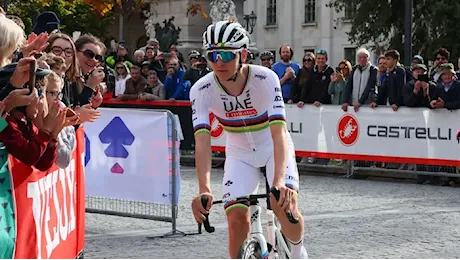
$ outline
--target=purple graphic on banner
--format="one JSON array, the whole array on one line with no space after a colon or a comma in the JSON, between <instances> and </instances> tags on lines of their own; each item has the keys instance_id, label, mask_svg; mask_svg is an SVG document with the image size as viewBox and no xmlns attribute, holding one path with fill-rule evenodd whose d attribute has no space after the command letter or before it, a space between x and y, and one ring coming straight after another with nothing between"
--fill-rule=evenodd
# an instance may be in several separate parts
<instances>
[{"instance_id":1,"label":"purple graphic on banner","mask_svg":"<svg viewBox=\"0 0 460 260\"><path fill-rule=\"evenodd\" d=\"M129 146L133 144L135 137L131 132L123 121L120 117L114 117L102 131L99 135L100 141L105 144L110 144L104 152L107 157L118 158L127 158L129 155L129 153L124 146ZM121 174L125 171L123 169L117 162L112 166L111 171L112 173Z\"/></svg>"},{"instance_id":2,"label":"purple graphic on banner","mask_svg":"<svg viewBox=\"0 0 460 260\"><path fill-rule=\"evenodd\" d=\"M85 140L85 168L88 163L91 157L90 148L90 141L85 132L84 136Z\"/></svg>"}]
</instances>

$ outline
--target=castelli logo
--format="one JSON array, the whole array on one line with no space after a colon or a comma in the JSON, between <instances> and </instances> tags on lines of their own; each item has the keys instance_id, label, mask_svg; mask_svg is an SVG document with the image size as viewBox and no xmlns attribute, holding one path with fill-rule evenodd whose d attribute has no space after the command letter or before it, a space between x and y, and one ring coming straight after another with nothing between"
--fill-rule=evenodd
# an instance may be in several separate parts
<instances>
[{"instance_id":1,"label":"castelli logo","mask_svg":"<svg viewBox=\"0 0 460 260\"><path fill-rule=\"evenodd\" d=\"M359 135L359 126L358 121L356 117L350 114L344 114L340 119L337 125L337 134L339 139L343 145L347 146L351 146L355 144L358 139Z\"/></svg>"},{"instance_id":2,"label":"castelli logo","mask_svg":"<svg viewBox=\"0 0 460 260\"><path fill-rule=\"evenodd\" d=\"M211 129L211 137L217 139L221 137L224 131L223 127L222 126L218 121L214 114L212 113L209 114L209 118Z\"/></svg>"}]
</instances>

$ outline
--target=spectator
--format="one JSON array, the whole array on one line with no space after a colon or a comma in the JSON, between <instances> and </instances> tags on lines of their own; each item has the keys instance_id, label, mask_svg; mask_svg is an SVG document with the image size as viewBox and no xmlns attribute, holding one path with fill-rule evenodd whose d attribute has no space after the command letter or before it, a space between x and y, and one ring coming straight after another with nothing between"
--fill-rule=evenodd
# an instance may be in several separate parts
<instances>
[{"instance_id":1,"label":"spectator","mask_svg":"<svg viewBox=\"0 0 460 260\"><path fill-rule=\"evenodd\" d=\"M420 64L424 64L424 60L422 56L418 55L415 55L412 59L411 63L411 67L412 69L415 65Z\"/></svg>"},{"instance_id":2,"label":"spectator","mask_svg":"<svg viewBox=\"0 0 460 260\"><path fill-rule=\"evenodd\" d=\"M166 74L165 69L165 61L163 58L163 53L162 53L157 50L157 51L152 47L148 46L147 48L146 46L146 59L149 63L149 70L154 70L156 71L159 78L162 82L165 82L165 78Z\"/></svg>"},{"instance_id":3,"label":"spectator","mask_svg":"<svg viewBox=\"0 0 460 260\"><path fill-rule=\"evenodd\" d=\"M201 55L197 51L193 51L189 54L189 58L191 66L185 73L183 79L185 81L190 81L192 87L201 77L202 77L211 72L207 65L207 60Z\"/></svg>"},{"instance_id":4,"label":"spectator","mask_svg":"<svg viewBox=\"0 0 460 260\"><path fill-rule=\"evenodd\" d=\"M106 59L106 63L110 68L115 69L115 67L116 63L121 62L125 62L129 69L133 66L133 63L128 56L128 51L125 45L125 41L120 41L117 45L117 51L114 55L110 56Z\"/></svg>"},{"instance_id":5,"label":"spectator","mask_svg":"<svg viewBox=\"0 0 460 260\"><path fill-rule=\"evenodd\" d=\"M134 65L141 67L143 63L145 60L145 55L146 55L144 51L139 49L134 52Z\"/></svg>"},{"instance_id":6,"label":"spectator","mask_svg":"<svg viewBox=\"0 0 460 260\"><path fill-rule=\"evenodd\" d=\"M142 100L150 101L165 100L166 96L166 95L163 83L159 81L159 80L155 71L151 71L148 73L147 84L140 98Z\"/></svg>"},{"instance_id":7,"label":"spectator","mask_svg":"<svg viewBox=\"0 0 460 260\"><path fill-rule=\"evenodd\" d=\"M126 87L124 93L119 95L117 98L119 100L136 100L138 99L145 88L147 84L147 82L145 78L141 76L140 72L140 68L136 66L131 67L131 78L127 79L126 83Z\"/></svg>"},{"instance_id":8,"label":"spectator","mask_svg":"<svg viewBox=\"0 0 460 260\"><path fill-rule=\"evenodd\" d=\"M367 49L362 48L357 51L356 57L357 55L358 64L354 68L350 76L345 89L344 95L344 99L345 103L342 104L342 109L347 112L349 104L353 106L355 113L360 109L358 108L364 104L368 104L375 101L375 91L377 83L377 79L378 69L370 63L370 55Z\"/></svg>"},{"instance_id":9,"label":"spectator","mask_svg":"<svg viewBox=\"0 0 460 260\"><path fill-rule=\"evenodd\" d=\"M331 80L331 76L334 71L331 67L327 65L327 60L328 58L326 50L318 50L316 53L316 64L306 84L305 90L302 92L301 97L299 102L297 103L298 107L303 107L304 103L312 104L318 107L323 104L331 104L331 97L328 93L328 88Z\"/></svg>"},{"instance_id":10,"label":"spectator","mask_svg":"<svg viewBox=\"0 0 460 260\"><path fill-rule=\"evenodd\" d=\"M174 44L173 43L170 47L170 51L171 53L175 53L176 57L177 59L178 57L179 62L182 63L184 62L184 58L182 53L177 50L177 46Z\"/></svg>"},{"instance_id":11,"label":"spectator","mask_svg":"<svg viewBox=\"0 0 460 260\"><path fill-rule=\"evenodd\" d=\"M455 80L455 76L454 65L451 63L447 63L439 66L438 71L441 81L435 89L431 97L432 100L429 105L433 108L445 108L453 110L460 108L460 82Z\"/></svg>"},{"instance_id":12,"label":"spectator","mask_svg":"<svg viewBox=\"0 0 460 260\"><path fill-rule=\"evenodd\" d=\"M141 64L140 69L141 67L141 75L145 78L147 78L150 70L149 69L149 64L151 64L147 61L145 61Z\"/></svg>"},{"instance_id":13,"label":"spectator","mask_svg":"<svg viewBox=\"0 0 460 260\"><path fill-rule=\"evenodd\" d=\"M399 107L403 104L403 98L402 93L405 83L406 76L404 68L397 66L400 56L399 52L395 50L390 50L385 53L386 63L387 69L386 78L382 85L380 89L377 97L377 101L370 104L371 107L374 108L378 105L391 105L393 111L397 111Z\"/></svg>"},{"instance_id":14,"label":"spectator","mask_svg":"<svg viewBox=\"0 0 460 260\"><path fill-rule=\"evenodd\" d=\"M164 86L166 90L166 95L167 99L172 100L187 100L188 96L184 94L187 90L187 86L186 82L183 77L184 77L184 70L179 67L179 63L177 59L171 59L169 63L169 67L167 73L168 73L165 82Z\"/></svg>"},{"instance_id":15,"label":"spectator","mask_svg":"<svg viewBox=\"0 0 460 260\"><path fill-rule=\"evenodd\" d=\"M386 73L387 69L386 64L386 60L384 55L380 55L378 59L378 71L377 82L377 86L376 93L380 92L379 91L380 86L382 86L384 81L386 77Z\"/></svg>"},{"instance_id":16,"label":"spectator","mask_svg":"<svg viewBox=\"0 0 460 260\"><path fill-rule=\"evenodd\" d=\"M86 34L79 37L75 44L77 51L78 64L79 64L82 75L76 82L77 93L79 93L77 101L77 105L82 107L89 104L86 108L95 107L99 107L102 102L102 94L105 90L101 84L105 76L103 68L97 67L103 62L103 54L105 51L105 45L96 37L90 34Z\"/></svg>"},{"instance_id":17,"label":"spectator","mask_svg":"<svg viewBox=\"0 0 460 260\"><path fill-rule=\"evenodd\" d=\"M342 60L336 70L331 76L331 81L329 85L328 92L332 97L332 104L337 105L341 105L347 102L344 92L349 76L352 71L352 67L351 63L347 60Z\"/></svg>"},{"instance_id":18,"label":"spectator","mask_svg":"<svg viewBox=\"0 0 460 260\"><path fill-rule=\"evenodd\" d=\"M291 47L287 45L280 46L279 53L282 60L276 63L272 66L273 71L277 74L280 79L280 84L282 89L282 93L283 99L287 102L290 96L290 93L295 79L301 67L296 63L291 61L293 57L294 53Z\"/></svg>"},{"instance_id":19,"label":"spectator","mask_svg":"<svg viewBox=\"0 0 460 260\"><path fill-rule=\"evenodd\" d=\"M430 80L431 80L437 83L441 83L442 81L440 77L439 69L442 64L448 63L448 62L450 58L450 53L447 49L443 48L439 48L435 53L435 57L434 66L430 68L429 74L430 76Z\"/></svg>"},{"instance_id":20,"label":"spectator","mask_svg":"<svg viewBox=\"0 0 460 260\"><path fill-rule=\"evenodd\" d=\"M126 81L130 78L131 78L130 72L128 66L123 62L118 62L116 66L116 73L115 90L114 97L118 97L120 94L124 94L126 87Z\"/></svg>"},{"instance_id":21,"label":"spectator","mask_svg":"<svg viewBox=\"0 0 460 260\"><path fill-rule=\"evenodd\" d=\"M403 97L404 99L404 104L409 107L430 107L430 95L435 89L436 85L432 82L428 82L427 67L423 64L414 64L412 67L412 75L413 79L408 82L404 87ZM426 76L426 80L422 79L422 75Z\"/></svg>"},{"instance_id":22,"label":"spectator","mask_svg":"<svg viewBox=\"0 0 460 260\"><path fill-rule=\"evenodd\" d=\"M48 54L44 56L44 62L48 65L49 69L56 73L57 75L63 79L65 78L67 69L65 60L63 57L54 55L53 53L48 53ZM61 83L64 84L63 80ZM61 88L60 91L62 90Z\"/></svg>"},{"instance_id":23,"label":"spectator","mask_svg":"<svg viewBox=\"0 0 460 260\"><path fill-rule=\"evenodd\" d=\"M272 52L268 51L265 51L260 54L261 65L268 68L272 69L272 66L274 62L274 56Z\"/></svg>"},{"instance_id":24,"label":"spectator","mask_svg":"<svg viewBox=\"0 0 460 260\"><path fill-rule=\"evenodd\" d=\"M287 103L289 104L296 103L300 101L302 91L304 91L307 82L312 73L315 63L315 55L311 52L307 52L304 54L303 61L303 66L299 71L299 76L295 79L293 87L290 94L290 97Z\"/></svg>"},{"instance_id":25,"label":"spectator","mask_svg":"<svg viewBox=\"0 0 460 260\"><path fill-rule=\"evenodd\" d=\"M0 67L3 67L11 62L11 57L15 50L21 47L24 40L24 32L16 23L9 19L4 16L0 16L0 31L1 35L8 35L9 37L2 36L0 39ZM7 83L5 81L2 86Z\"/></svg>"},{"instance_id":26,"label":"spectator","mask_svg":"<svg viewBox=\"0 0 460 260\"><path fill-rule=\"evenodd\" d=\"M57 141L57 154L55 162L58 167L65 168L70 164L72 154L76 147L76 138L74 124L76 124L78 120L78 115L70 118L65 118L64 123L55 128L51 134L51 138ZM53 71L46 77L47 79L46 92L45 99L48 106L47 111L54 109L52 108L56 103L61 108L64 114L66 112L65 108L66 106L60 101L62 97L62 91L63 80L57 73ZM35 118L33 122L39 129L43 128L45 116L45 114L40 114ZM63 58L59 57L54 57L57 58Z\"/></svg>"},{"instance_id":27,"label":"spectator","mask_svg":"<svg viewBox=\"0 0 460 260\"><path fill-rule=\"evenodd\" d=\"M60 32L59 28L60 22L59 18L57 16L54 12L49 11L45 11L37 16L35 25L34 26L32 30L36 35L38 35L42 33L46 33L51 34L51 32L55 31Z\"/></svg>"},{"instance_id":28,"label":"spectator","mask_svg":"<svg viewBox=\"0 0 460 260\"><path fill-rule=\"evenodd\" d=\"M39 68L36 73L36 87L31 94L35 97L28 106L18 107L12 110L9 115L5 118L9 125L0 133L0 140L5 146L8 152L14 157L26 165L33 166L41 171L47 171L54 163L56 156L56 149L57 141L54 137L54 133L65 124L65 112L61 111L58 105L53 102L47 115L45 114L43 119L43 123L38 129L32 121L40 114L44 112L38 109L43 107L38 104L43 103L43 94L46 90L47 80L45 76L52 72L48 70L44 70ZM10 81L15 86L22 86L29 80L23 76L19 81L15 79L14 73ZM21 61L26 63L35 62L35 59L29 60L22 59L17 67L22 66ZM1 90L0 99L2 99L9 94L8 91Z\"/></svg>"}]
</instances>

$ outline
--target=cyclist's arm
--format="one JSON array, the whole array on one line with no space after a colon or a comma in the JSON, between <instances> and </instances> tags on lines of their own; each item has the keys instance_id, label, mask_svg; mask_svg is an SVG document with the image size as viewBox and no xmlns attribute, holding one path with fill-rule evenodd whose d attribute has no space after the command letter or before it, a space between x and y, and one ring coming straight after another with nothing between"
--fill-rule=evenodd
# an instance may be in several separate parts
<instances>
[{"instance_id":1,"label":"cyclist's arm","mask_svg":"<svg viewBox=\"0 0 460 260\"><path fill-rule=\"evenodd\" d=\"M269 100L267 112L268 111L270 130L274 145L274 177L273 186L285 185L285 173L287 165L288 148L284 101L283 101L280 83L274 72L267 75L268 84L266 84L266 100Z\"/></svg>"},{"instance_id":2,"label":"cyclist's arm","mask_svg":"<svg viewBox=\"0 0 460 260\"><path fill-rule=\"evenodd\" d=\"M210 186L211 157L211 142L209 116L209 109L207 94L203 90L198 90L198 88L192 88L190 94L190 98L192 106L192 119L194 128L195 142L195 162L200 194L206 192L211 193Z\"/></svg>"}]
</instances>

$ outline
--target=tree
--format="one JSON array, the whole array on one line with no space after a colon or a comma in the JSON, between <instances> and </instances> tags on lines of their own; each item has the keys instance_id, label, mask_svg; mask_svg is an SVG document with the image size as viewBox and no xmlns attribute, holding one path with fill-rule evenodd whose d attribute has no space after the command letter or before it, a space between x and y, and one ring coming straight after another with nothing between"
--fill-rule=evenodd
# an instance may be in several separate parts
<instances>
[{"instance_id":1,"label":"tree","mask_svg":"<svg viewBox=\"0 0 460 260\"><path fill-rule=\"evenodd\" d=\"M135 11L139 11L144 4L145 4L144 0L83 0L83 2L89 4L95 11L100 13L101 16L107 13L112 12L119 14L128 15L132 14ZM153 3L156 1L152 1Z\"/></svg>"},{"instance_id":2,"label":"tree","mask_svg":"<svg viewBox=\"0 0 460 260\"><path fill-rule=\"evenodd\" d=\"M54 11L61 21L60 27L62 31L70 35L75 31L81 31L85 33L91 33L102 38L106 35L107 29L110 24L113 20L113 15L110 11L103 14L93 10L92 6L80 0L30 0L26 1L18 0L10 1L9 9L9 13L18 15L24 22L26 29L25 28L26 33L30 33L32 30L35 18L41 13L45 11Z\"/></svg>"},{"instance_id":3,"label":"tree","mask_svg":"<svg viewBox=\"0 0 460 260\"><path fill-rule=\"evenodd\" d=\"M404 56L404 45L403 41L404 29L404 15L405 1L401 0L376 1L374 0L330 0L329 7L334 8L337 13L342 12L347 5L347 7L354 3L356 10L351 20L351 29L348 35L351 42L359 46L365 45L370 43L374 45L383 44L385 49L397 49ZM460 55L460 30L458 30L458 22L460 19L460 1L456 0L417 0L414 5L413 24L413 54L419 54L430 60L434 58L434 52L441 47L447 48L451 53L452 61L457 59ZM341 18L336 22L342 22Z\"/></svg>"}]
</instances>

